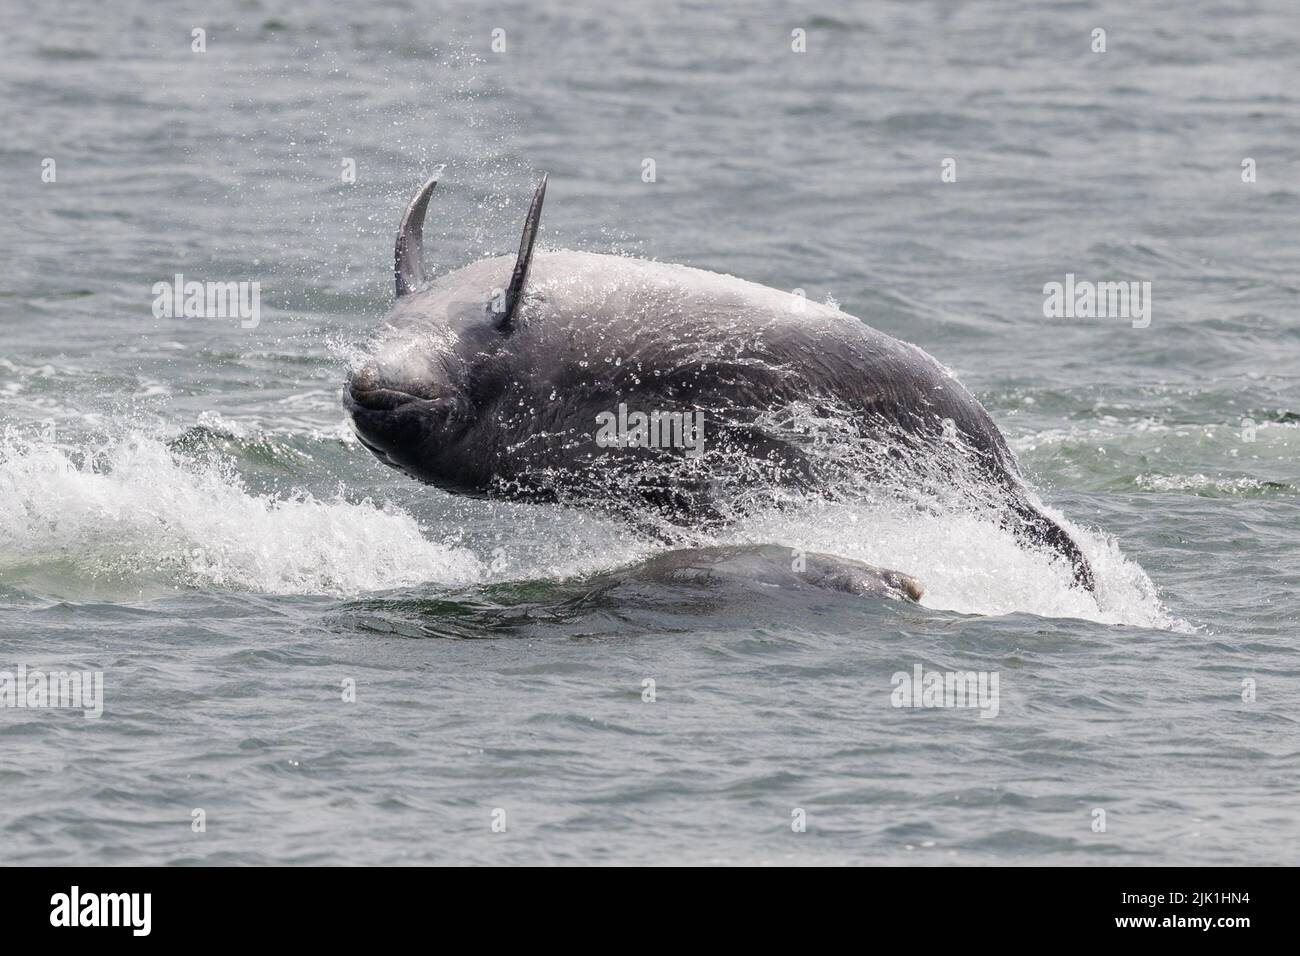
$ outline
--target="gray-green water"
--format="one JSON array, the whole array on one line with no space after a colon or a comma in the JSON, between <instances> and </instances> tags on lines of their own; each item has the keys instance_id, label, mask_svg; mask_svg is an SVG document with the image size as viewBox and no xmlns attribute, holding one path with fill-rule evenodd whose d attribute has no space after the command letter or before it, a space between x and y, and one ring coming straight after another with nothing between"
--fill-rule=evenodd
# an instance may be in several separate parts
<instances>
[{"instance_id":1,"label":"gray-green water","mask_svg":"<svg viewBox=\"0 0 1300 956\"><path fill-rule=\"evenodd\" d=\"M1187 4L1170 13L1123 3L766 5L324 4L157 5L128 0L45 9L5 3L0 41L4 221L0 226L0 668L103 671L104 713L0 708L0 819L9 863L515 862L1295 863L1300 775L1297 506L1300 388L1297 253L1300 21L1287 3ZM970 515L921 516L876 505L819 505L756 517L717 540L771 541L870 560L920 576L929 589L922 606L730 587L706 593L635 584L594 592L588 576L643 561L658 546L613 522L572 510L456 500L384 469L353 440L338 401L346 366L390 304L392 234L410 193L441 162L448 164L425 231L430 266L440 272L513 247L536 172L551 172L543 244L681 262L838 302L848 312L937 356L987 405L1045 500L1073 523L1099 571L1098 600L1066 587L1066 573ZM261 321L154 318L152 286L174 277L261 282ZM1152 282L1151 321L1043 318L1043 285L1078 279ZM892 675L915 667L997 673L999 712L892 707Z\"/></svg>"}]
</instances>

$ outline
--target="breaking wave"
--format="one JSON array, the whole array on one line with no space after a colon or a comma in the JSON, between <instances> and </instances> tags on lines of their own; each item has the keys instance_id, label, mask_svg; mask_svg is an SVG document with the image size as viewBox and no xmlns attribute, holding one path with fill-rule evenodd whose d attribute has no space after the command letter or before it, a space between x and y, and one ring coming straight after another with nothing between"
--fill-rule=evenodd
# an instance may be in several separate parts
<instances>
[{"instance_id":1,"label":"breaking wave","mask_svg":"<svg viewBox=\"0 0 1300 956\"><path fill-rule=\"evenodd\" d=\"M449 520L423 520L404 509L339 492L328 497L297 490L279 494L251 490L228 451L194 458L155 438L135 432L101 448L79 447L5 435L0 447L0 583L55 597L157 593L187 587L212 587L257 593L344 596L419 586L459 589L509 581L570 579L634 564L668 545L574 507L456 501L456 507L474 509L489 531L468 538ZM1058 555L1025 546L982 507L876 495L845 500L789 496L753 507L724 526L693 533L690 545L775 543L850 558L918 576L927 588L921 604L937 610L984 615L1023 613L1155 628L1187 628L1167 612L1145 572L1105 534L1079 527L1048 508L1084 549L1099 582L1095 597L1070 586L1070 568Z\"/></svg>"},{"instance_id":2,"label":"breaking wave","mask_svg":"<svg viewBox=\"0 0 1300 956\"><path fill-rule=\"evenodd\" d=\"M167 582L181 586L212 586L272 594L349 594L428 582L464 584L481 578L483 565L473 553L429 539L411 515L364 500L320 499L302 491L281 497L250 492L228 458L185 459L156 439L134 434L99 449L77 449L7 437L0 446L0 580L13 582L54 563L107 588L139 581Z\"/></svg>"}]
</instances>

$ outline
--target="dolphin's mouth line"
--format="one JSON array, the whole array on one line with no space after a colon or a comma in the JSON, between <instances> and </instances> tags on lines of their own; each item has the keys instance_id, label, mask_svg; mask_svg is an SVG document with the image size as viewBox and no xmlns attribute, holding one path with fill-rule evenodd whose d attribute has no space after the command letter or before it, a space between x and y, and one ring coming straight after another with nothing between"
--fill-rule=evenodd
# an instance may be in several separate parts
<instances>
[{"instance_id":1,"label":"dolphin's mouth line","mask_svg":"<svg viewBox=\"0 0 1300 956\"><path fill-rule=\"evenodd\" d=\"M347 394L351 401L361 408L378 411L395 409L403 405L413 402L430 400L418 395L398 389L383 387L364 389L358 388L354 385L348 389Z\"/></svg>"}]
</instances>

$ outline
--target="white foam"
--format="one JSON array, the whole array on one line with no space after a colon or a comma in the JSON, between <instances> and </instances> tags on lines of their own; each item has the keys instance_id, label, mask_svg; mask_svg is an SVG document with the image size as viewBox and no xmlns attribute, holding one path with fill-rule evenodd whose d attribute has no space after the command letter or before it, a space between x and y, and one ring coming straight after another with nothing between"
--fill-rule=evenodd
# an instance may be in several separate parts
<instances>
[{"instance_id":1,"label":"white foam","mask_svg":"<svg viewBox=\"0 0 1300 956\"><path fill-rule=\"evenodd\" d=\"M1152 473L1138 475L1135 479L1135 484L1141 489L1160 492L1183 491L1198 493L1215 493L1227 495L1252 493L1268 490L1273 483L1260 479L1249 477L1210 477L1199 473L1191 475L1164 475Z\"/></svg>"},{"instance_id":2,"label":"white foam","mask_svg":"<svg viewBox=\"0 0 1300 956\"><path fill-rule=\"evenodd\" d=\"M1069 532L1090 561L1097 584L1095 597L1071 585L1072 570L1065 560L1044 550L1026 548L992 518L973 512L928 513L896 504L863 502L850 504L810 503L793 513L768 514L741 522L725 539L742 543L775 542L863 561L919 577L924 587L923 606L985 616L1023 612L1048 617L1078 618L1101 623L1183 630L1189 627L1168 614L1146 572L1122 554L1112 538L1073 524L1051 508L1043 509Z\"/></svg>"},{"instance_id":3,"label":"white foam","mask_svg":"<svg viewBox=\"0 0 1300 956\"><path fill-rule=\"evenodd\" d=\"M582 576L636 563L662 547L630 533L625 524L574 508L484 503L488 527L509 529L477 543L481 554L437 541L441 528L427 528L403 511L362 500L323 499L301 492L280 496L251 492L229 462L181 457L157 439L136 433L97 451L5 436L0 444L0 582L15 583L40 575L40 593L77 598L92 593L183 587L214 587L265 593L345 596L428 583L451 586L529 579ZM1162 606L1153 584L1141 568L1122 554L1113 538L1074 525L1047 509L1073 536L1091 562L1098 585L1095 597L1071 586L1071 570L1063 560L1043 550L1026 549L995 521L976 512L922 510L892 501L833 503L816 500L751 516L697 544L778 543L855 559L918 576L925 587L924 606L968 614L1001 615L1018 612L1145 627L1187 629Z\"/></svg>"},{"instance_id":4,"label":"white foam","mask_svg":"<svg viewBox=\"0 0 1300 956\"><path fill-rule=\"evenodd\" d=\"M161 580L184 586L211 586L266 593L346 595L429 582L463 584L480 580L485 570L474 553L428 540L413 516L365 501L321 500L303 492L283 498L250 492L232 468L219 462L200 463L179 458L155 439L134 434L93 455L51 444L4 438L0 451L0 579L12 579L32 565L71 564L76 575L104 583Z\"/></svg>"}]
</instances>

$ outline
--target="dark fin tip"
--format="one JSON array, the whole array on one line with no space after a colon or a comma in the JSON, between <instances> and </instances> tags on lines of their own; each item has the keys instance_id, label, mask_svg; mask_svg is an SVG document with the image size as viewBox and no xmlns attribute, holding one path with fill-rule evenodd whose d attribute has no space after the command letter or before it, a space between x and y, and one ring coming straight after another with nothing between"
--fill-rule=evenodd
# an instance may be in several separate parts
<instances>
[{"instance_id":1,"label":"dark fin tip","mask_svg":"<svg viewBox=\"0 0 1300 956\"><path fill-rule=\"evenodd\" d=\"M516 309L523 295L529 271L548 179L548 175L544 173L533 197L525 220L523 232L515 265L510 284L506 292L503 312L497 320L497 327L504 332L508 332L511 328Z\"/></svg>"}]
</instances>

